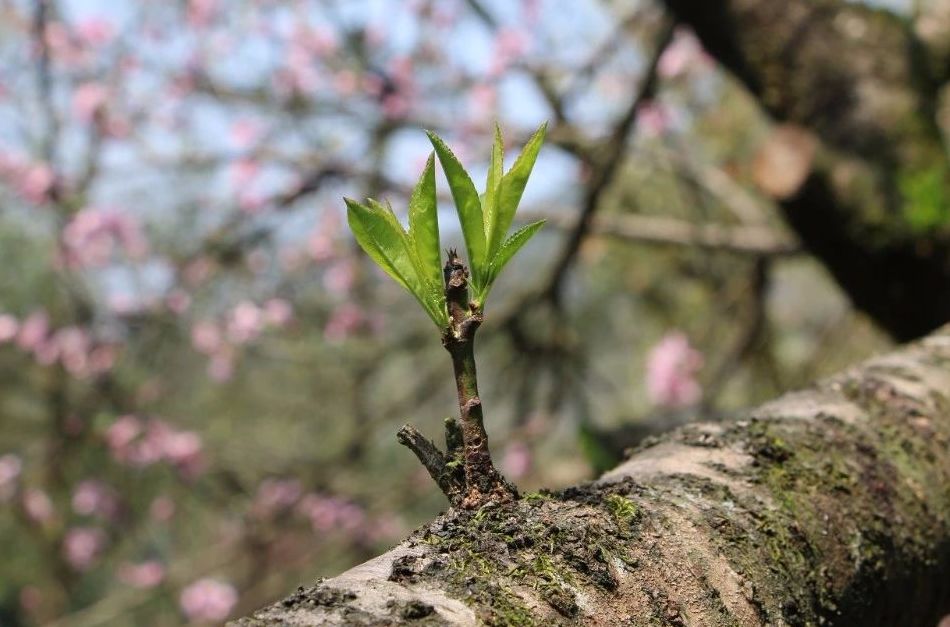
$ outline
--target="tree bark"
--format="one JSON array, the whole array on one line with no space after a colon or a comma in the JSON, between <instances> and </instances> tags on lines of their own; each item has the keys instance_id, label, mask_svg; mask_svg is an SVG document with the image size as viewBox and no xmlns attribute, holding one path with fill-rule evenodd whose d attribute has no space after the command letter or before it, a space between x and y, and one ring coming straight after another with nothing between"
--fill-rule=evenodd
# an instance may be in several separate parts
<instances>
[{"instance_id":1,"label":"tree bark","mask_svg":"<svg viewBox=\"0 0 950 627\"><path fill-rule=\"evenodd\" d=\"M918 37L907 21L879 8L838 0L664 0L677 19L694 30L708 52L743 83L772 118L809 133L818 150L806 156L807 166L799 182L778 197L786 219L804 243L825 265L858 308L866 312L896 339L904 341L920 337L950 319L950 163L936 116L941 84L947 77L945 55Z\"/></svg>"},{"instance_id":2,"label":"tree bark","mask_svg":"<svg viewBox=\"0 0 950 627\"><path fill-rule=\"evenodd\" d=\"M333 578L308 586L232 625L514 625L555 624L641 625L841 625L931 627L950 610L950 325L923 340L723 422L693 424L646 442L623 463L594 482L557 493L530 494L515 502L444 514L389 552Z\"/></svg>"}]
</instances>

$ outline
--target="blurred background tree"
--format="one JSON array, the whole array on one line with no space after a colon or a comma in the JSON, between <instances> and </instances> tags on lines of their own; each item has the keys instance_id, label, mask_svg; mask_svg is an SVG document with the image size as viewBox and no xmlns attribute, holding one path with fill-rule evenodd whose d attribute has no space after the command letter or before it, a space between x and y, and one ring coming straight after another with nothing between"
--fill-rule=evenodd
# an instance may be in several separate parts
<instances>
[{"instance_id":1,"label":"blurred background tree","mask_svg":"<svg viewBox=\"0 0 950 627\"><path fill-rule=\"evenodd\" d=\"M448 360L410 297L376 273L345 230L342 196L387 198L401 208L429 150L423 129L433 129L485 174L494 120L501 122L513 154L543 120L551 125L519 218L551 222L498 286L479 345L484 394L495 456L522 489L564 486L593 476L643 436L698 417L715 418L826 374L899 339L915 338L950 317L945 93L950 9L945 2L677 2L586 0L246 0L220 1L1 0L0 10L0 402L0 625L169 625L220 621L274 599L297 583L366 560L445 506L441 494L393 434L408 418L433 435L454 404ZM440 179L441 209L451 215L449 192ZM443 227L443 242L460 243L460 234Z\"/></svg>"}]
</instances>

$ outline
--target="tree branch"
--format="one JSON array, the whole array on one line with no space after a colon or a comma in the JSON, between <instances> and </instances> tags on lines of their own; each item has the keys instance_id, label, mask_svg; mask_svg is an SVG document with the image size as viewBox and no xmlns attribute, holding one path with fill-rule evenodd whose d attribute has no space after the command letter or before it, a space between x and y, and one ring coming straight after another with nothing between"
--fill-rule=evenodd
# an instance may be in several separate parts
<instances>
[{"instance_id":1,"label":"tree branch","mask_svg":"<svg viewBox=\"0 0 950 627\"><path fill-rule=\"evenodd\" d=\"M386 554L233 623L244 627L285 624L392 624L425 617L433 624L678 624L815 624L932 626L950 610L950 425L950 326L926 339L721 423L690 425L654 439L595 482L556 493L540 493L509 504L439 517Z\"/></svg>"}]
</instances>

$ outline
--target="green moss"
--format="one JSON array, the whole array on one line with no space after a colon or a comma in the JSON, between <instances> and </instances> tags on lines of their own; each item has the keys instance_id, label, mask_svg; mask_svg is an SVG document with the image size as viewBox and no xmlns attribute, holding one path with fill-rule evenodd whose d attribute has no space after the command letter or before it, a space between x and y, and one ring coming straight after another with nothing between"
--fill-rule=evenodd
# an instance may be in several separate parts
<instances>
[{"instance_id":1,"label":"green moss","mask_svg":"<svg viewBox=\"0 0 950 627\"><path fill-rule=\"evenodd\" d=\"M902 208L903 216L912 230L917 233L926 233L947 225L950 221L950 197L948 199L946 166L941 162L928 168L912 171L899 172L897 184L902 197Z\"/></svg>"},{"instance_id":2,"label":"green moss","mask_svg":"<svg viewBox=\"0 0 950 627\"><path fill-rule=\"evenodd\" d=\"M632 500L625 496L618 494L610 494L605 499L605 504L619 526L626 527L636 518L639 512L637 505Z\"/></svg>"}]
</instances>

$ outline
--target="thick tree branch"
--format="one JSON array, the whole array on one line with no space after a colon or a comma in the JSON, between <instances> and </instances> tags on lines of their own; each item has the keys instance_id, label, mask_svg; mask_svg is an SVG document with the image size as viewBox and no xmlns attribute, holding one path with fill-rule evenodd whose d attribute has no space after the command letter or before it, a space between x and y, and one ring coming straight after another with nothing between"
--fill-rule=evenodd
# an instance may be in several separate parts
<instances>
[{"instance_id":1,"label":"thick tree branch","mask_svg":"<svg viewBox=\"0 0 950 627\"><path fill-rule=\"evenodd\" d=\"M935 116L937 95L935 71L916 36L903 19L882 10L856 3L801 0L712 0L705 2L664 0L677 19L693 28L707 50L748 87L771 117L806 130L818 146L795 187L777 197L784 214L807 248L825 264L856 306L869 314L895 338L906 340L926 334L950 318L950 213L950 167Z\"/></svg>"},{"instance_id":2,"label":"thick tree branch","mask_svg":"<svg viewBox=\"0 0 950 627\"><path fill-rule=\"evenodd\" d=\"M802 625L806 624L931 626L950 609L950 357L950 326L925 339L722 423L691 425L654 439L594 483L553 494L535 494L513 503L440 517L388 553L329 580L299 590L290 597L234 624L246 627L267 625L392 624L420 620L432 625L535 624Z\"/></svg>"}]
</instances>

